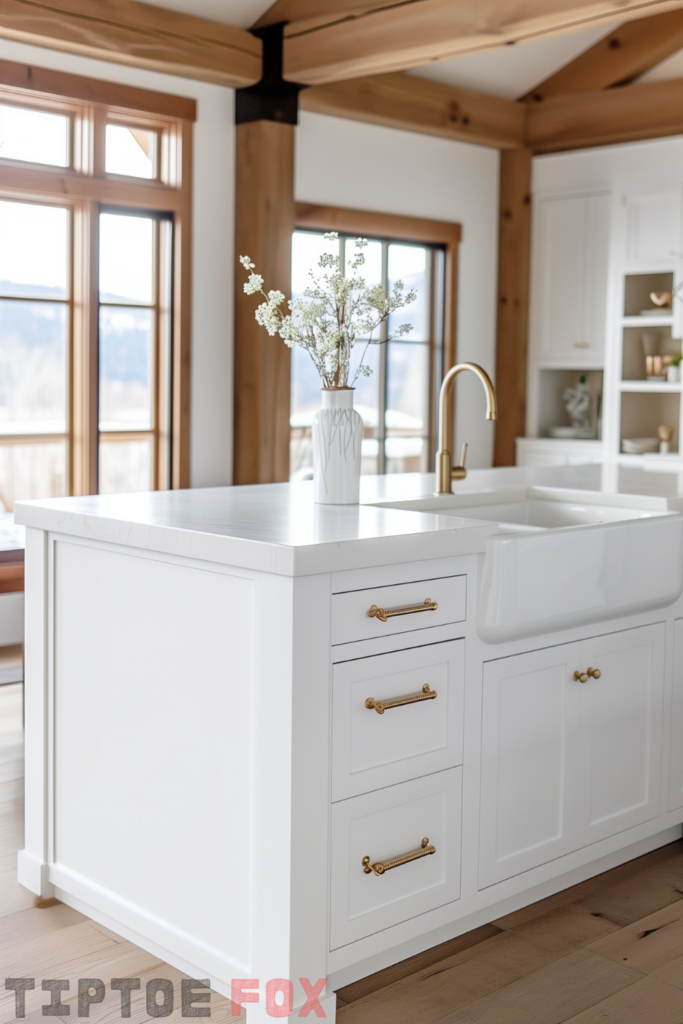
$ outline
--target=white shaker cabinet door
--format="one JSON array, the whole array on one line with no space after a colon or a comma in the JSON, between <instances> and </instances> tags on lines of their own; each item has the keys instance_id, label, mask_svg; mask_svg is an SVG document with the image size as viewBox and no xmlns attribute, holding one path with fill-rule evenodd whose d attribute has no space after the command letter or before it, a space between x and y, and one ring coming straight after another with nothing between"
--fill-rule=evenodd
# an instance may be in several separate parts
<instances>
[{"instance_id":1,"label":"white shaker cabinet door","mask_svg":"<svg viewBox=\"0 0 683 1024\"><path fill-rule=\"evenodd\" d=\"M540 198L536 208L533 238L531 332L534 359L539 363L588 367L602 364L605 342L611 199L607 193L553 198Z\"/></svg>"},{"instance_id":2,"label":"white shaker cabinet door","mask_svg":"<svg viewBox=\"0 0 683 1024\"><path fill-rule=\"evenodd\" d=\"M644 193L632 193L625 196L623 200L626 210L626 263L636 266L659 264L666 266L680 257L681 239L681 192L680 187L666 191L656 191Z\"/></svg>"},{"instance_id":3,"label":"white shaker cabinet door","mask_svg":"<svg viewBox=\"0 0 683 1024\"><path fill-rule=\"evenodd\" d=\"M479 884L481 889L561 856L573 848L576 832L576 776L578 761L579 684L572 678L580 663L580 643L572 643L489 662L484 665Z\"/></svg>"},{"instance_id":4,"label":"white shaker cabinet door","mask_svg":"<svg viewBox=\"0 0 683 1024\"><path fill-rule=\"evenodd\" d=\"M670 724L670 759L669 782L669 810L673 811L683 807L683 619L677 619L674 624L673 680L672 687L672 702Z\"/></svg>"},{"instance_id":5,"label":"white shaker cabinet door","mask_svg":"<svg viewBox=\"0 0 683 1024\"><path fill-rule=\"evenodd\" d=\"M592 674L581 687L579 774L580 828L576 846L584 846L655 818L660 812L661 747L665 625L661 623L593 638L581 644L582 671L600 672L598 679Z\"/></svg>"}]
</instances>

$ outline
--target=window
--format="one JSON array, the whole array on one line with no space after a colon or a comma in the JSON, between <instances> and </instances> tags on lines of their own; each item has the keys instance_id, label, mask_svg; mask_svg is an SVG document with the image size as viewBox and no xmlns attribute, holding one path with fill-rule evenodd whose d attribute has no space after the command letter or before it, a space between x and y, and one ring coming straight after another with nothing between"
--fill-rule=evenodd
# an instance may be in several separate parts
<instances>
[{"instance_id":1,"label":"window","mask_svg":"<svg viewBox=\"0 0 683 1024\"><path fill-rule=\"evenodd\" d=\"M168 487L170 475L169 416L170 409L171 291L172 224L168 219L103 211L100 216L99 305L99 493L146 490Z\"/></svg>"},{"instance_id":2,"label":"window","mask_svg":"<svg viewBox=\"0 0 683 1024\"><path fill-rule=\"evenodd\" d=\"M362 473L426 472L431 469L435 450L435 401L443 366L443 320L445 253L443 246L389 238L367 236L369 244L364 251L366 262L362 272L369 286L379 283L389 290L400 279L407 290L416 289L417 300L395 313L374 337L363 359L373 370L372 376L356 379L354 405L364 420L365 429L362 447ZM320 404L319 381L310 358L301 348L292 348L290 474L293 480L307 477L312 466L311 423ZM309 272L316 269L321 254L331 248L322 231L299 230L294 233L292 251L292 295L300 296L310 280ZM346 268L355 250L354 241L358 233L339 233L339 251ZM414 327L409 334L387 343L387 338L400 324L408 322ZM366 345L356 343L350 383Z\"/></svg>"},{"instance_id":3,"label":"window","mask_svg":"<svg viewBox=\"0 0 683 1024\"><path fill-rule=\"evenodd\" d=\"M187 485L187 358L189 341L186 280L190 239L189 155L194 102L33 69L56 85L63 81L70 98L0 86L0 486L0 502L9 511L17 499L155 489Z\"/></svg>"}]
</instances>

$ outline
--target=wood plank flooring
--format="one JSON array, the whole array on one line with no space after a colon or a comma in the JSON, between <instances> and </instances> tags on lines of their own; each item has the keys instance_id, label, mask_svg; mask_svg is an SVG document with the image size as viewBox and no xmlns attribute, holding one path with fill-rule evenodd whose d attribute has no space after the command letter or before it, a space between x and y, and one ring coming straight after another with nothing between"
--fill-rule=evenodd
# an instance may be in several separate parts
<instances>
[{"instance_id":1,"label":"wood plank flooring","mask_svg":"<svg viewBox=\"0 0 683 1024\"><path fill-rule=\"evenodd\" d=\"M338 1024L683 1024L683 839L346 987L338 992ZM104 1001L89 1008L93 1024L117 1024L121 1019L120 994L109 987L112 977L140 977L142 989L132 992L130 1024L151 1022L145 999L146 981L164 977L174 982L175 1007L170 1024L181 1024L180 972L77 912L55 901L40 902L16 882L16 853L22 844L22 807L19 793L22 774L21 702L18 687L0 687L0 1009L0 1024L16 1020L14 992L3 990L2 977L36 977L38 991L26 992L26 1023L38 1024L48 997L39 984L43 978L69 978L71 987L61 998L70 1009L56 1023L67 1024L77 1015L77 978L101 978L107 986ZM241 1019L230 1015L230 1002L214 992L211 998L211 1019L221 1024Z\"/></svg>"}]
</instances>

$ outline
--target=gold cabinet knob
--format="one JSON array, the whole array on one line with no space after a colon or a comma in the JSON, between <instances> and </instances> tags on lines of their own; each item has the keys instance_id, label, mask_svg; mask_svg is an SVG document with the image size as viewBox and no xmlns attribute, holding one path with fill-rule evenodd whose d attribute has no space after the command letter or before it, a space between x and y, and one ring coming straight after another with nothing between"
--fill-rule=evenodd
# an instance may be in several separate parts
<instances>
[{"instance_id":1,"label":"gold cabinet knob","mask_svg":"<svg viewBox=\"0 0 683 1024\"><path fill-rule=\"evenodd\" d=\"M594 669L589 667L586 672L575 671L573 676L574 680L579 681L582 683L586 683L591 677L597 680L601 678L601 671L598 669Z\"/></svg>"}]
</instances>

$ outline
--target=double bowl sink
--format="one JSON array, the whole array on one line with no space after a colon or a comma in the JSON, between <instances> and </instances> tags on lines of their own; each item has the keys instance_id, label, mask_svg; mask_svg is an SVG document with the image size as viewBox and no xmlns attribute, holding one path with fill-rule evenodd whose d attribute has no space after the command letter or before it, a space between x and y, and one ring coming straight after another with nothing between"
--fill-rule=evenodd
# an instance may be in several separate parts
<instances>
[{"instance_id":1,"label":"double bowl sink","mask_svg":"<svg viewBox=\"0 0 683 1024\"><path fill-rule=\"evenodd\" d=\"M496 524L498 530L489 538L480 576L476 627L482 640L493 644L557 632L561 630L640 613L672 604L683 592L683 515L662 508L643 508L643 498L611 495L610 503L598 501L603 495L590 495L588 500L575 501L559 488L532 488L520 493L431 495L400 502L381 502L386 506ZM621 504L610 504L617 496Z\"/></svg>"}]
</instances>

